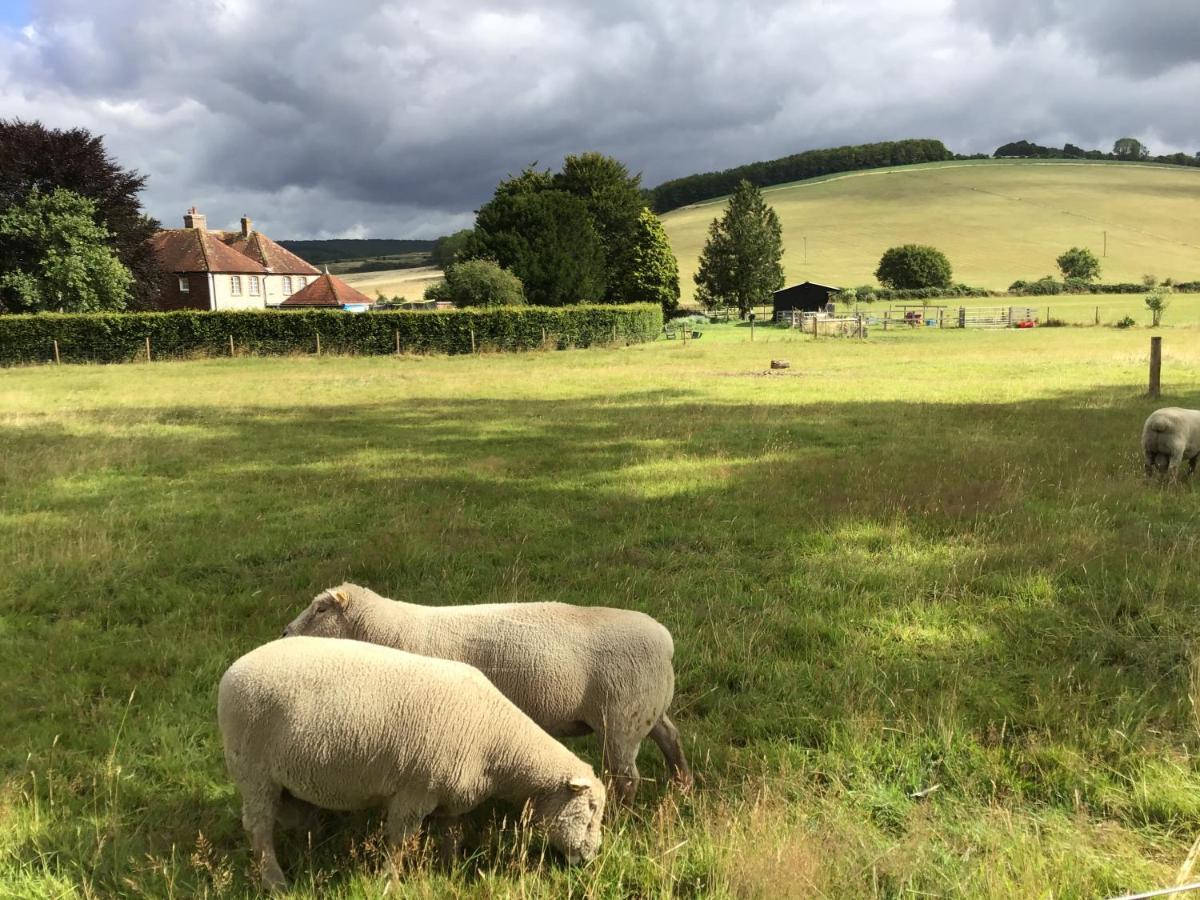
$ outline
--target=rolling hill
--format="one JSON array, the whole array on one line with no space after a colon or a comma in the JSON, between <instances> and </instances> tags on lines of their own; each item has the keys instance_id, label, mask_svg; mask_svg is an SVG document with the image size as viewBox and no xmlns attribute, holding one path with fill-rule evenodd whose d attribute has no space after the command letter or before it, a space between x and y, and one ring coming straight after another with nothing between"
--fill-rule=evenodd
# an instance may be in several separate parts
<instances>
[{"instance_id":1,"label":"rolling hill","mask_svg":"<svg viewBox=\"0 0 1200 900\"><path fill-rule=\"evenodd\" d=\"M873 272L884 249L902 243L929 243L948 253L956 281L1001 290L1019 278L1032 279L1056 272L1055 258L1070 246L1085 246L1102 256L1107 231L1107 255L1101 260L1103 282L1138 281L1146 273L1183 280L1200 279L1200 169L1104 162L981 160L882 168L823 177L766 188L763 193L782 219L785 250L784 263L788 283L811 280L845 286L874 283ZM724 197L665 213L661 218L679 262L684 303L692 301L697 260L710 222L724 210Z\"/></svg>"}]
</instances>

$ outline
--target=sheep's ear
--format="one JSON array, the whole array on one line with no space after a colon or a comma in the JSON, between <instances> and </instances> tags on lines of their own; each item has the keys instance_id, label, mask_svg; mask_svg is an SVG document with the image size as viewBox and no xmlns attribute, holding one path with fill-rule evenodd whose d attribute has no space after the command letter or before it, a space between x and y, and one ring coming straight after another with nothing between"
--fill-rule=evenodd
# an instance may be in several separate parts
<instances>
[{"instance_id":1,"label":"sheep's ear","mask_svg":"<svg viewBox=\"0 0 1200 900\"><path fill-rule=\"evenodd\" d=\"M331 597L336 604L343 609L345 609L349 602L349 596L344 592L340 591L331 592Z\"/></svg>"},{"instance_id":2,"label":"sheep's ear","mask_svg":"<svg viewBox=\"0 0 1200 900\"><path fill-rule=\"evenodd\" d=\"M568 787L575 792L581 792L587 790L591 785L591 779L583 777L573 777L568 783Z\"/></svg>"}]
</instances>

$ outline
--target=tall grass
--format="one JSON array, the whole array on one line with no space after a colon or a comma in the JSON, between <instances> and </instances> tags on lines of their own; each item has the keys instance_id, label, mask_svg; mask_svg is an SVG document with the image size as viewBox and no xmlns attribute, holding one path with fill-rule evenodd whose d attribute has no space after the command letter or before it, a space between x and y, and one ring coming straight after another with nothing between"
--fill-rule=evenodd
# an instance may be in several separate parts
<instances>
[{"instance_id":1,"label":"tall grass","mask_svg":"<svg viewBox=\"0 0 1200 900\"><path fill-rule=\"evenodd\" d=\"M1154 403L1142 397L1147 335L1104 329L1050 329L1028 333L890 333L865 342L809 339L714 326L701 341L599 351L454 358L235 360L7 371L0 382L0 687L0 895L26 897L247 896L256 884L215 727L215 684L229 661L277 632L320 588L350 578L401 599L434 604L536 599L637 608L659 617L676 635L677 717L699 784L686 798L664 787L662 761L648 748L639 803L612 821L601 857L583 869L563 869L503 805L472 816L463 860L443 867L419 841L407 850L400 881L390 886L377 815L324 816L315 832L284 835L279 855L300 896L879 896L1091 897L1170 883L1200 828L1196 687L1200 508L1193 490L1149 487L1140 480L1138 430ZM1200 340L1192 329L1165 329L1164 404L1200 405ZM769 358L790 358L788 375L764 375ZM570 744L595 763L594 739Z\"/></svg>"}]
</instances>

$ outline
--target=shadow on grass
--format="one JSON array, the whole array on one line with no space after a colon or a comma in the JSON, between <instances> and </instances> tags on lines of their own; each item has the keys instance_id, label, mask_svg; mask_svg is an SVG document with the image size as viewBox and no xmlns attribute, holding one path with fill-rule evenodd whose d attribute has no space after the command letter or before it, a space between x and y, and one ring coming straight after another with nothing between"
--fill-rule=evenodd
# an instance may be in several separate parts
<instances>
[{"instance_id":1,"label":"shadow on grass","mask_svg":"<svg viewBox=\"0 0 1200 900\"><path fill-rule=\"evenodd\" d=\"M399 599L435 604L547 599L643 609L669 625L676 639L678 721L700 776L723 787L786 769L822 770L818 783L874 778L912 792L941 777L950 793L990 803L1007 796L1157 823L1200 825L1200 810L1172 796L1137 800L1132 785L1172 747L1197 745L1187 697L1197 609L1196 494L1148 488L1141 480L1137 435L1152 403L1103 390L1001 404L703 403L682 389L572 401L427 399L398 405L381 400L316 408L299 403L244 412L202 406L97 410L4 433L4 599L0 611L10 702L0 721L7 737L0 761L14 778L51 767L63 780L67 811L85 809L109 758L122 762L128 780L104 827L132 829L137 840L111 838L91 870L98 886L116 889L130 873L127 858L164 857L202 832L228 849L243 843L215 732L215 684L229 662L277 632L318 590L347 578ZM59 815L10 852L23 864L49 853L85 869L86 846L68 815ZM642 756L645 775L663 777L653 748ZM595 763L594 741L570 744Z\"/></svg>"}]
</instances>

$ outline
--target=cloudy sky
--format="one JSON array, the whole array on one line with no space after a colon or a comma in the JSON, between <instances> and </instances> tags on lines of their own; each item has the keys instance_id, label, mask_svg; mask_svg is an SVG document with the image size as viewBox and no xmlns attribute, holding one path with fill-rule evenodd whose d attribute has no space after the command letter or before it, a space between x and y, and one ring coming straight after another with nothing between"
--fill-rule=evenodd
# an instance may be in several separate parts
<instances>
[{"instance_id":1,"label":"cloudy sky","mask_svg":"<svg viewBox=\"0 0 1200 900\"><path fill-rule=\"evenodd\" d=\"M958 152L987 152L1014 138L1109 149L1117 136L1138 136L1155 152L1200 151L1200 0L742 0L443 0L425 4L339 0L0 0L0 117L34 119L59 127L82 125L103 135L120 162L149 174L148 211L170 224L195 203L215 226L230 226L245 212L274 237L432 237L466 225L498 179L535 160L555 167L566 153L594 149L617 156L652 185L669 178L818 147L909 137L939 137Z\"/></svg>"}]
</instances>

